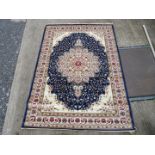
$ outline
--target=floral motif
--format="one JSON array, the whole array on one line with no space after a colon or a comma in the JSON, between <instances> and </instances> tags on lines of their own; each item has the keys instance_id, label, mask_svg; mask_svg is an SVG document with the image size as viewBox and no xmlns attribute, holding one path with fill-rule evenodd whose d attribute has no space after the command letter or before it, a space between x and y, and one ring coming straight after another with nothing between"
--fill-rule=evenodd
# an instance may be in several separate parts
<instances>
[{"instance_id":1,"label":"floral motif","mask_svg":"<svg viewBox=\"0 0 155 155\"><path fill-rule=\"evenodd\" d=\"M98 60L98 57L93 54L93 53L88 51L88 49L82 47L82 45L78 46L77 47L77 42L79 45L81 41L79 40L76 41L75 47L70 49L69 52L65 52L64 55L60 56L59 55L58 66L58 70L61 74L62 72L62 76L67 77L68 82L73 82L76 84L80 84L83 82L89 82L89 78L95 76L95 73L99 72L99 66L100 64Z\"/></svg>"},{"instance_id":2,"label":"floral motif","mask_svg":"<svg viewBox=\"0 0 155 155\"><path fill-rule=\"evenodd\" d=\"M64 102L67 107L71 109L79 110L89 108L92 103L98 101L100 95L105 93L105 89L108 84L109 86L108 74L109 76L108 62L106 53L104 51L104 47L99 43L101 42L94 40L96 39L90 36L85 33L74 33L64 38L60 42L59 40L58 45L54 46L51 54L49 67L48 72L49 78L48 83L52 88L51 93L55 93L60 101Z\"/></svg>"}]
</instances>

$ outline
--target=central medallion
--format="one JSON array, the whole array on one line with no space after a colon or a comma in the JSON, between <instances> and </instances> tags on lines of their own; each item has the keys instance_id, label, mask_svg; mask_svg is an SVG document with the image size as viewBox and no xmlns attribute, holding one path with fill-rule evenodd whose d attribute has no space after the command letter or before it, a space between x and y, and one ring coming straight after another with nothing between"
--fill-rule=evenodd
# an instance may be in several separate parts
<instances>
[{"instance_id":1,"label":"central medallion","mask_svg":"<svg viewBox=\"0 0 155 155\"><path fill-rule=\"evenodd\" d=\"M67 37L64 37L61 42L60 40L57 45L53 47L53 50L50 59L50 63L48 71L49 78L48 83L51 87L52 90L51 93L56 93L58 100L62 101L69 108L73 110L83 110L89 108L92 103L98 101L100 95L105 93L105 87L109 84L108 77L109 72L108 65L107 57L105 51L104 53L104 48L99 41L96 41L94 37L90 36L85 33L73 33Z\"/></svg>"},{"instance_id":2,"label":"central medallion","mask_svg":"<svg viewBox=\"0 0 155 155\"><path fill-rule=\"evenodd\" d=\"M90 77L94 77L95 75L95 73L99 72L99 68L100 64L98 60L98 56L96 56L91 52L88 51L88 49L84 48L82 44L80 39L78 39L75 44L74 47L69 50L70 51L63 54L65 55L60 56L57 64L58 66L58 71L63 75L61 76L67 77L67 81L69 82L73 82L75 86L73 88L75 92L75 96L78 97L80 97L82 93L81 92L83 88L83 83L88 83Z\"/></svg>"},{"instance_id":3,"label":"central medallion","mask_svg":"<svg viewBox=\"0 0 155 155\"><path fill-rule=\"evenodd\" d=\"M87 48L84 48L82 44L80 39L78 39L75 44L74 48L72 48L68 51L70 52L65 52L64 55L60 56L59 57L57 65L58 65L58 71L63 75L61 76L67 77L68 82L72 82L79 85L86 82L88 83L90 77L94 77L96 72L97 73L98 73L100 64L99 61L98 56L96 56L91 52L89 52Z\"/></svg>"}]
</instances>

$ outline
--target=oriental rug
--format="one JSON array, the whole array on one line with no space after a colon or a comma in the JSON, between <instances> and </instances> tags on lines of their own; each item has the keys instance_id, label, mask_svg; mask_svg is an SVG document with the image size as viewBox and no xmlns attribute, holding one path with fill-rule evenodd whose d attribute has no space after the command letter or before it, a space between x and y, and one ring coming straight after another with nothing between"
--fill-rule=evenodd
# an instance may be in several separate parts
<instances>
[{"instance_id":1,"label":"oriental rug","mask_svg":"<svg viewBox=\"0 0 155 155\"><path fill-rule=\"evenodd\" d=\"M112 130L130 130L134 129L132 116L126 90L117 47L112 24L62 24L60 25L47 25L45 29L37 64L33 80L29 97L27 103L26 111L23 123L23 127L32 128L38 127L39 128L68 129L89 129Z\"/></svg>"}]
</instances>

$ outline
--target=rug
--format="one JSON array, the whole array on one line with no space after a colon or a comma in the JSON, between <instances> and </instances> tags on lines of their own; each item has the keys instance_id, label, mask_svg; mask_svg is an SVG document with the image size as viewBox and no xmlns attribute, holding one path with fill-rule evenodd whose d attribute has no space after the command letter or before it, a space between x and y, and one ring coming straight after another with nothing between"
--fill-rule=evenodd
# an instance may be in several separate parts
<instances>
[{"instance_id":1,"label":"rug","mask_svg":"<svg viewBox=\"0 0 155 155\"><path fill-rule=\"evenodd\" d=\"M120 62L112 24L72 24L64 25L60 25L47 25L45 29L42 43L39 55L29 97L27 103L26 111L23 123L23 127L28 128L40 128L63 129L81 129L116 130L131 130L134 128L130 105L127 96L126 89Z\"/></svg>"},{"instance_id":2,"label":"rug","mask_svg":"<svg viewBox=\"0 0 155 155\"><path fill-rule=\"evenodd\" d=\"M155 97L155 61L150 47L148 46L136 46L138 47L120 48L120 55L125 76L127 83L128 93L129 97L135 98L140 97Z\"/></svg>"}]
</instances>

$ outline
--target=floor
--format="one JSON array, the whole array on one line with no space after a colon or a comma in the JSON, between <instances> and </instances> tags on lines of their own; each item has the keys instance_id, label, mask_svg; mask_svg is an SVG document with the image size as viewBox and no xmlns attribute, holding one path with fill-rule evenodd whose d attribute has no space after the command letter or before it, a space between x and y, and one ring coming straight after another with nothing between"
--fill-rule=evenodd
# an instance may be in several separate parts
<instances>
[{"instance_id":1,"label":"floor","mask_svg":"<svg viewBox=\"0 0 155 155\"><path fill-rule=\"evenodd\" d=\"M88 131L57 130L39 129L21 129L21 124L25 108L25 102L27 98L30 87L30 85L33 74L36 61L42 36L42 33L45 25L51 23L94 23L92 22L102 23L113 22L115 29L118 46L119 48L126 47L135 46L148 45L148 43L142 27L144 23L147 27L154 46L155 44L155 20L27 20L26 27L24 31L25 22L26 21L8 21L0 20L0 31L4 36L0 35L0 52L2 53L2 57L0 57L0 62L1 66L0 71L4 71L0 75L2 75L0 78L1 82L0 87L2 87L1 91L5 91L4 93L0 92L1 96L0 97L0 106L3 108L0 108L0 112L3 116L0 115L1 119L0 124L1 129L4 121L5 111L6 111L7 103L8 101L8 108L5 121L3 130L3 134L155 134L155 112L154 114L155 106L155 99L150 100L132 101L131 104L133 115L135 121L136 131L131 133L125 132L110 132ZM23 30L24 32L21 49L18 57L18 50L19 52ZM10 30L15 25L20 29ZM8 41L10 46L6 44L5 37ZM10 87L11 89L10 98L9 97ZM14 35L14 41L11 37ZM3 66L7 66L6 70ZM17 55L19 60L17 62ZM6 28L8 23L8 29ZM18 33L14 34L17 31ZM12 89L11 87L12 82Z\"/></svg>"},{"instance_id":2,"label":"floor","mask_svg":"<svg viewBox=\"0 0 155 155\"><path fill-rule=\"evenodd\" d=\"M16 66L17 59L20 49L20 45L22 38L23 33L25 26L25 21L20 21L4 20L0 20L0 133L1 133L3 125L6 112L7 106L8 101L11 87L14 75L14 71Z\"/></svg>"}]
</instances>

